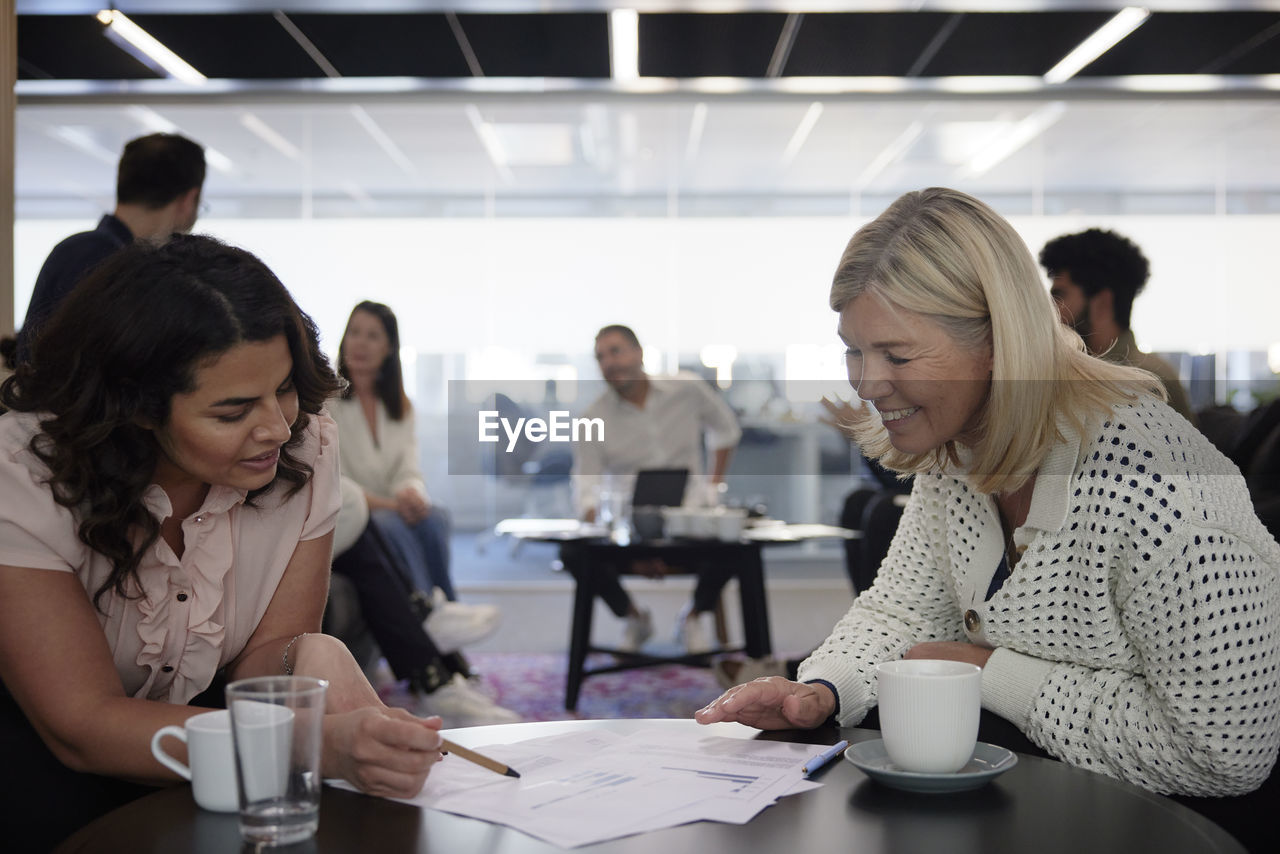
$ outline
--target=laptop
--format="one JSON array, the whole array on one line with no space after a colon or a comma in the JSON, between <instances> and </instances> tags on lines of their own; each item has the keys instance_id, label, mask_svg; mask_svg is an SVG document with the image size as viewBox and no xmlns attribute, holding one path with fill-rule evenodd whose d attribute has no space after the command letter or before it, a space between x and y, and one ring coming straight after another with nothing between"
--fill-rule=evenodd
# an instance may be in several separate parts
<instances>
[{"instance_id":1,"label":"laptop","mask_svg":"<svg viewBox=\"0 0 1280 854\"><path fill-rule=\"evenodd\" d=\"M689 470L684 468L677 469L652 469L639 471L636 477L631 506L635 508L642 507L674 507L683 504L685 490L689 479Z\"/></svg>"}]
</instances>

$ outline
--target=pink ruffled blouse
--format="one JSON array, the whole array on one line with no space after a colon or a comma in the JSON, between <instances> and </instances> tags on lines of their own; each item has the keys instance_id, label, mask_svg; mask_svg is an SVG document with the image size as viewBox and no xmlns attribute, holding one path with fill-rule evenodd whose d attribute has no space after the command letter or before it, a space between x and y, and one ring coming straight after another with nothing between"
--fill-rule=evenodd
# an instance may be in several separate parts
<instances>
[{"instance_id":1,"label":"pink ruffled blouse","mask_svg":"<svg viewBox=\"0 0 1280 854\"><path fill-rule=\"evenodd\" d=\"M313 478L288 499L281 487L257 498L253 507L244 505L245 491L214 485L199 510L182 522L185 551L180 559L161 538L145 552L129 599L110 591L102 596L97 613L127 695L182 704L208 687L216 671L241 653L264 614L299 541L320 537L333 529L340 504L336 424L326 413L312 419L294 456L314 468ZM110 560L86 546L77 535L77 521L70 510L56 503L47 483L48 469L28 450L31 437L39 430L38 415L11 412L0 418L0 565L74 572L90 598L111 572ZM159 521L172 514L170 500L162 488L153 484L142 499Z\"/></svg>"}]
</instances>

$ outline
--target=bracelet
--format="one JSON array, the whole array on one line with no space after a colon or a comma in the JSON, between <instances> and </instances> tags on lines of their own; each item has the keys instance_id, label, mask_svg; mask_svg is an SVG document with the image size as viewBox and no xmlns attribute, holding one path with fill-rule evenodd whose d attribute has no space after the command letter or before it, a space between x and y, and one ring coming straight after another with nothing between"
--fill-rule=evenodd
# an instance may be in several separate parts
<instances>
[{"instance_id":1,"label":"bracelet","mask_svg":"<svg viewBox=\"0 0 1280 854\"><path fill-rule=\"evenodd\" d=\"M289 660L289 653L294 644L301 638L310 633L304 633L296 635L286 644L282 657L284 675L289 676L293 675L294 669Z\"/></svg>"}]
</instances>

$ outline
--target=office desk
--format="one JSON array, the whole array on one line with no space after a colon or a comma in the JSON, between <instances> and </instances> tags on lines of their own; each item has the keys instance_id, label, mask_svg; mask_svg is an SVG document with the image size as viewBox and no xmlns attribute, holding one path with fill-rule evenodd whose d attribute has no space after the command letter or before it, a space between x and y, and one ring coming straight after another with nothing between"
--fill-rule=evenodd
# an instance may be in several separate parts
<instances>
[{"instance_id":1,"label":"office desk","mask_svg":"<svg viewBox=\"0 0 1280 854\"><path fill-rule=\"evenodd\" d=\"M1137 852L1176 852L1180 854L1244 854L1245 849L1217 825L1176 802L1104 776L1048 759L1020 755L1017 766L981 789L954 794L912 794L882 787L842 758L815 776L822 788L782 799L745 825L700 822L572 850L605 854L706 854L710 852L821 854L840 850L865 854L1082 854L1133 854ZM505 854L543 854L561 849L508 828L327 787L323 789L318 836L292 850L329 854L360 852L501 852ZM188 785L160 791L114 811L80 830L56 850L61 854L179 853L216 854L241 851L237 816L205 812L194 805ZM754 729L730 723L703 727L687 720L541 722L452 730L447 735L456 742L472 748L548 735L602 728L625 734L656 725L689 732L747 738L761 737ZM830 744L843 737L853 742L880 737L874 730L826 728L812 731L779 731L762 737Z\"/></svg>"}]
</instances>

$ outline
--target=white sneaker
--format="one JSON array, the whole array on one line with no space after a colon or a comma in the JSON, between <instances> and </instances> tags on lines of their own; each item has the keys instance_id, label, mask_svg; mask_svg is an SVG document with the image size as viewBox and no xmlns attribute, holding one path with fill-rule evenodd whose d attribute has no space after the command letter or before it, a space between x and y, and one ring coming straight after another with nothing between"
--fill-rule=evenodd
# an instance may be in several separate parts
<instances>
[{"instance_id":1,"label":"white sneaker","mask_svg":"<svg viewBox=\"0 0 1280 854\"><path fill-rule=\"evenodd\" d=\"M496 607L488 605L470 605L447 601L441 596L435 599L431 612L423 622L423 627L442 654L454 653L463 646L474 643L491 635L498 626L500 615Z\"/></svg>"},{"instance_id":2,"label":"white sneaker","mask_svg":"<svg viewBox=\"0 0 1280 854\"><path fill-rule=\"evenodd\" d=\"M420 716L440 715L446 728L515 723L523 719L515 712L500 706L473 688L461 674L455 674L452 679L429 694L416 697L413 712Z\"/></svg>"},{"instance_id":3,"label":"white sneaker","mask_svg":"<svg viewBox=\"0 0 1280 854\"><path fill-rule=\"evenodd\" d=\"M452 602L448 600L443 590L436 586L432 591L432 608L461 609L469 610L477 621L489 623L496 629L501 619L500 609L496 605Z\"/></svg>"},{"instance_id":4,"label":"white sneaker","mask_svg":"<svg viewBox=\"0 0 1280 854\"><path fill-rule=\"evenodd\" d=\"M700 654L710 652L720 648L713 631L707 622L713 616L709 613L699 613L689 610L677 624L677 639L683 642L684 647L689 654Z\"/></svg>"},{"instance_id":5,"label":"white sneaker","mask_svg":"<svg viewBox=\"0 0 1280 854\"><path fill-rule=\"evenodd\" d=\"M653 634L653 630L651 612L646 609L638 609L637 615L624 618L624 625L623 638L619 645L620 650L628 652L637 652Z\"/></svg>"}]
</instances>

